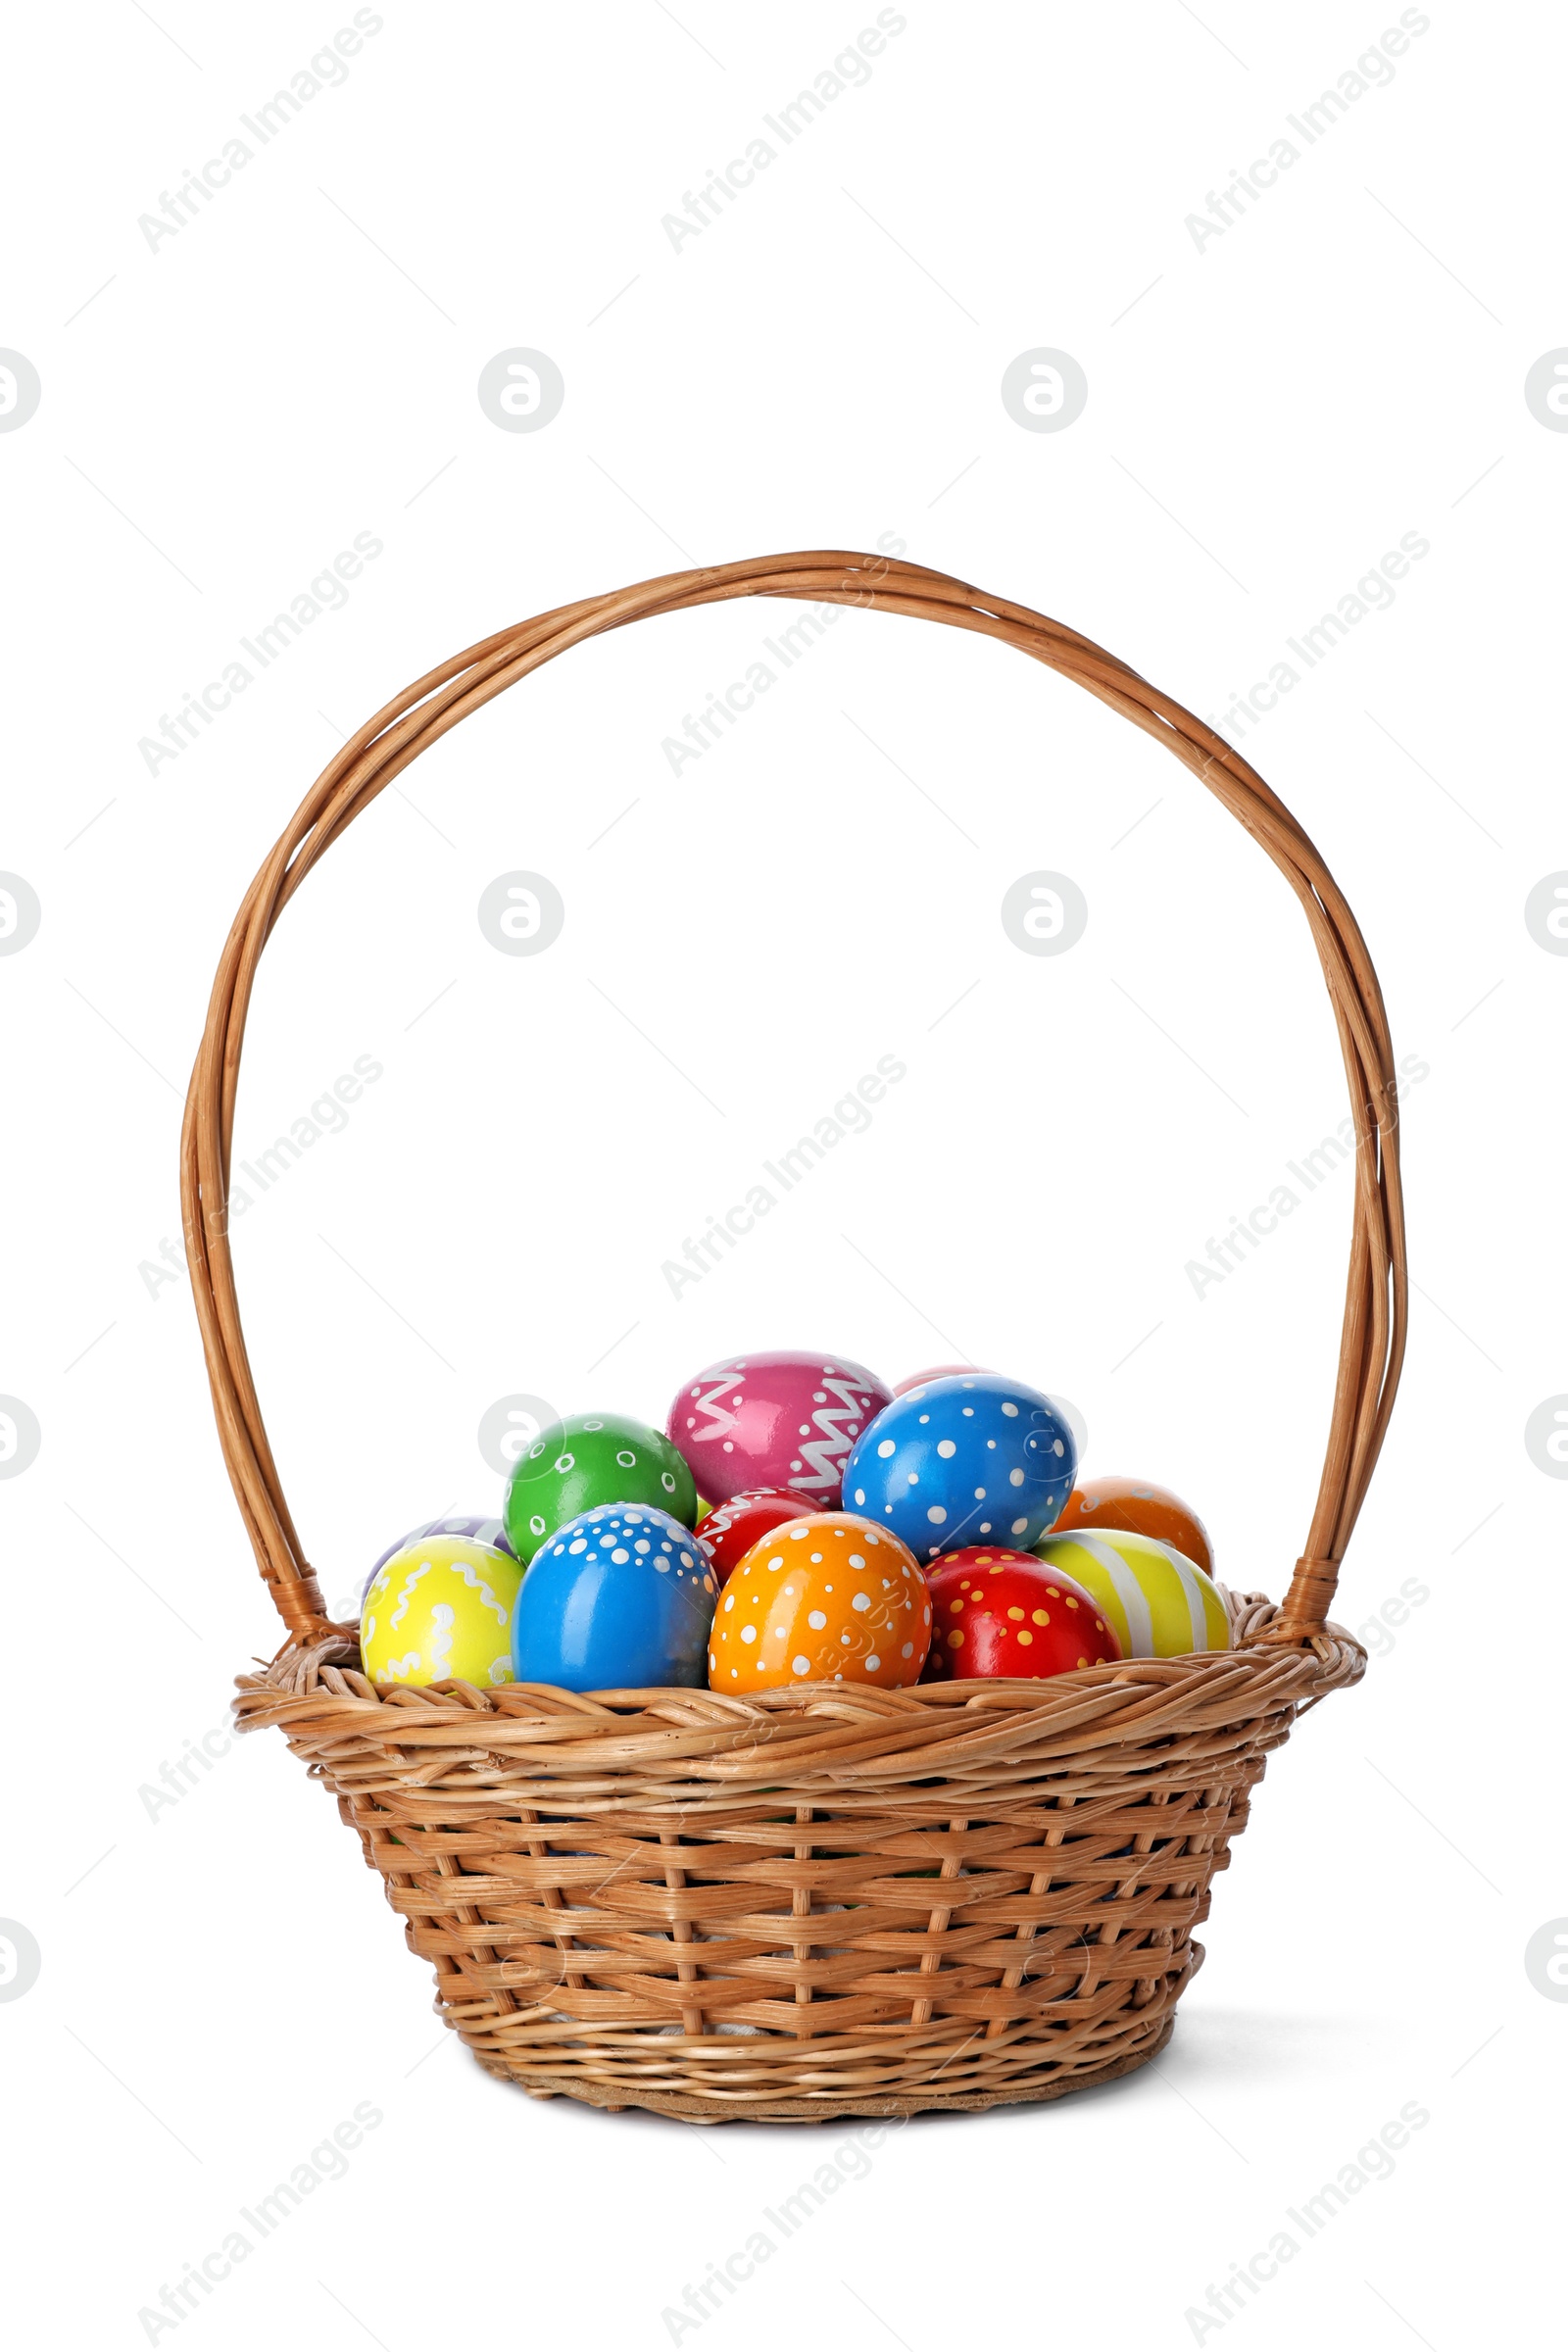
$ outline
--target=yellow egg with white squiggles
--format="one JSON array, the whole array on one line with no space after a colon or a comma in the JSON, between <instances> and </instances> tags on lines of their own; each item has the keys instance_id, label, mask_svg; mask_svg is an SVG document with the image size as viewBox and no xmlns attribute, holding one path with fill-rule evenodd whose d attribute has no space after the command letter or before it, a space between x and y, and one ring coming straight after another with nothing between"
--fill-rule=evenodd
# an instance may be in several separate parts
<instances>
[{"instance_id":1,"label":"yellow egg with white squiggles","mask_svg":"<svg viewBox=\"0 0 1568 2352\"><path fill-rule=\"evenodd\" d=\"M361 1618L361 1643L364 1673L378 1685L428 1685L459 1679L482 1689L513 1683L512 1619L523 1573L516 1560L491 1545L466 1538L443 1535L416 1542L394 1553L381 1567L366 1594Z\"/></svg>"}]
</instances>

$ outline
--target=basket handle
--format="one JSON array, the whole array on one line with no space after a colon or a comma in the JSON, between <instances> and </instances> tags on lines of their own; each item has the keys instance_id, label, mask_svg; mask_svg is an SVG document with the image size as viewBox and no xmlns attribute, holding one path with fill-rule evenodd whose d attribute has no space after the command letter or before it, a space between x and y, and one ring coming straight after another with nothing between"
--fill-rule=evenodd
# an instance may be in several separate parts
<instances>
[{"instance_id":1,"label":"basket handle","mask_svg":"<svg viewBox=\"0 0 1568 2352\"><path fill-rule=\"evenodd\" d=\"M982 632L1016 648L1083 687L1170 749L1250 832L1285 875L1303 907L1322 965L1346 1065L1356 1142L1353 1228L1338 1375L1320 1489L1305 1546L1279 1616L1259 1639L1288 1645L1320 1639L1343 1556L1384 1441L1404 1352L1407 1290L1393 1049L1379 985L1359 927L1312 843L1264 781L1225 740L1092 641L1026 608L980 592L940 572L887 558L819 550L681 571L558 609L496 634L429 671L370 718L324 768L248 890L223 949L188 1094L181 1140L181 1188L186 1250L224 1463L262 1573L293 1642L318 1639L329 1627L321 1593L289 1513L254 1389L235 1292L228 1233L229 1165L239 1060L257 965L279 915L318 858L389 783L462 719L572 645L641 618L755 594L852 605Z\"/></svg>"}]
</instances>

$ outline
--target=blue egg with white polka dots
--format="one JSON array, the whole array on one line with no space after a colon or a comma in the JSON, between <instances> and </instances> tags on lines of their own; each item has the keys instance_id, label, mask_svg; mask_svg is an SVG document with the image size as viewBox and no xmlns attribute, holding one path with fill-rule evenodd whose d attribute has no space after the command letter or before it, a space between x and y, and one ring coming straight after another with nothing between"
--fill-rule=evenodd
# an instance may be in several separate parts
<instances>
[{"instance_id":1,"label":"blue egg with white polka dots","mask_svg":"<svg viewBox=\"0 0 1568 2352\"><path fill-rule=\"evenodd\" d=\"M672 1686L708 1688L708 1643L717 1589L707 1555L676 1518L651 1505L612 1505L593 1508L566 1522L540 1545L524 1578L513 1615L513 1660L515 1679L580 1691Z\"/></svg>"},{"instance_id":2,"label":"blue egg with white polka dots","mask_svg":"<svg viewBox=\"0 0 1568 2352\"><path fill-rule=\"evenodd\" d=\"M892 1529L923 1562L987 1540L1025 1551L1055 1523L1072 1490L1077 1464L1076 1441L1060 1411L1042 1392L999 1375L978 1372L930 1380L899 1396L864 1429L849 1455L844 1474L844 1506Z\"/></svg>"}]
</instances>

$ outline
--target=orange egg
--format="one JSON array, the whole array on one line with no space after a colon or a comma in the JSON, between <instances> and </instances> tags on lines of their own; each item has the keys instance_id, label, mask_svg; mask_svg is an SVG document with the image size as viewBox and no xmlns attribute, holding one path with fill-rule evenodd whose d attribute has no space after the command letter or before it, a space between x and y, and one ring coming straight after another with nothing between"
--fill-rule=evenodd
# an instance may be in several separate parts
<instances>
[{"instance_id":1,"label":"orange egg","mask_svg":"<svg viewBox=\"0 0 1568 2352\"><path fill-rule=\"evenodd\" d=\"M1171 1544L1208 1576L1213 1576L1213 1551L1206 1530L1198 1515L1172 1492L1152 1482L1120 1475L1107 1475L1076 1484L1051 1533L1068 1535L1109 1528L1141 1535Z\"/></svg>"},{"instance_id":2,"label":"orange egg","mask_svg":"<svg viewBox=\"0 0 1568 2352\"><path fill-rule=\"evenodd\" d=\"M931 1640L932 1608L924 1576L907 1547L890 1532L853 1514L836 1511L807 1515L771 1529L739 1562L723 1587L710 1636L709 1681L714 1691L745 1692L813 1682L844 1681L892 1689L917 1683Z\"/></svg>"}]
</instances>

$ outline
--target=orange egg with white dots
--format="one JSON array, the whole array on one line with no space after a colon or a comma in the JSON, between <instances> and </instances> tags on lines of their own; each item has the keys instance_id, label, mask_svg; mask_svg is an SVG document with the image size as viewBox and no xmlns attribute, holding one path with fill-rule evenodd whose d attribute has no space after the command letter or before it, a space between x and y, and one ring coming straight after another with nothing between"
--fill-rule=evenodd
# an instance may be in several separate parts
<instances>
[{"instance_id":1,"label":"orange egg with white dots","mask_svg":"<svg viewBox=\"0 0 1568 2352\"><path fill-rule=\"evenodd\" d=\"M834 1511L803 1516L773 1528L752 1547L724 1584L710 1634L709 1679L711 1690L735 1693L828 1682L895 1689L917 1683L931 1642L933 1613L926 1579L909 1549L890 1532L853 1514Z\"/></svg>"},{"instance_id":2,"label":"orange egg with white dots","mask_svg":"<svg viewBox=\"0 0 1568 2352\"><path fill-rule=\"evenodd\" d=\"M922 1679L928 1682L995 1678L1043 1679L1096 1664L1121 1660L1120 1640L1088 1590L1033 1555L998 1546L970 1546L942 1557L927 1570L934 1620L931 1646Z\"/></svg>"}]
</instances>

